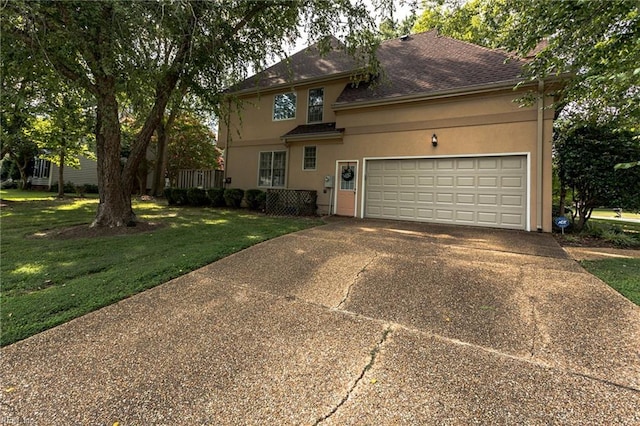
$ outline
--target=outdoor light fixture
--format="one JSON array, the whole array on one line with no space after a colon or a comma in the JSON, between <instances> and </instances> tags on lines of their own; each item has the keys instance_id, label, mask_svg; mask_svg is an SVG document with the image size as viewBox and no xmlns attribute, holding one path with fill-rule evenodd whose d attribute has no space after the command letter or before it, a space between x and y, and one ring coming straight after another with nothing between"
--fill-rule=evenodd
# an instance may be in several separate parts
<instances>
[{"instance_id":1,"label":"outdoor light fixture","mask_svg":"<svg viewBox=\"0 0 640 426\"><path fill-rule=\"evenodd\" d=\"M436 134L434 133L432 136L431 141L433 146L436 147L438 144L438 139Z\"/></svg>"}]
</instances>

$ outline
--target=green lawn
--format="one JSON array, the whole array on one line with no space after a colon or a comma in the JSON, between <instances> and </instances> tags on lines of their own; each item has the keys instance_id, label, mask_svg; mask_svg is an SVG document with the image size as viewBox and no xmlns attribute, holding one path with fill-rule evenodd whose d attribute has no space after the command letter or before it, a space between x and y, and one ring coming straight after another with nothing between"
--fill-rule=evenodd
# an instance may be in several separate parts
<instances>
[{"instance_id":1,"label":"green lawn","mask_svg":"<svg viewBox=\"0 0 640 426\"><path fill-rule=\"evenodd\" d=\"M267 239L321 224L318 219L267 217L242 210L167 207L164 202L134 202L134 210L141 221L158 222L167 225L150 233L102 237L68 239L37 237L38 233L53 229L91 223L97 207L97 199L72 199L56 200L51 193L26 192L15 190L1 190L0 197L9 201L0 214L1 260L1 285L0 318L2 325L0 344L6 345L62 323L187 273L209 263Z\"/></svg>"},{"instance_id":2,"label":"green lawn","mask_svg":"<svg viewBox=\"0 0 640 426\"><path fill-rule=\"evenodd\" d=\"M640 307L640 259L635 258L631 259L612 258L603 260L581 261L582 266L588 271L601 279L617 291Z\"/></svg>"},{"instance_id":3,"label":"green lawn","mask_svg":"<svg viewBox=\"0 0 640 426\"><path fill-rule=\"evenodd\" d=\"M593 209L592 216L611 218L616 218L616 213L611 209ZM627 219L640 219L640 214L626 211L623 210L622 214L622 218Z\"/></svg>"}]
</instances>

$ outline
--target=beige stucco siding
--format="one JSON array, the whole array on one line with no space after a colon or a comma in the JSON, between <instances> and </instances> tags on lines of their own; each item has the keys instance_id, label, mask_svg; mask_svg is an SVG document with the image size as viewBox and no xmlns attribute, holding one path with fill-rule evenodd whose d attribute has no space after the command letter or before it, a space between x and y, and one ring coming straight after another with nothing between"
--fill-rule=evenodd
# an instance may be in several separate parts
<instances>
[{"instance_id":1,"label":"beige stucco siding","mask_svg":"<svg viewBox=\"0 0 640 426\"><path fill-rule=\"evenodd\" d=\"M324 88L324 99L323 122L336 122L336 115L331 107L348 82L347 78L328 84L320 82L283 88L276 91L266 91L257 95L240 97L241 101L239 108L231 105L232 111L229 127L232 131L227 133L225 124L221 123L218 140L218 145L224 149L229 140L231 145L237 142L252 144L269 144L299 125L307 124L307 117L309 89ZM273 120L273 113L274 95L285 93L293 91L297 94L296 115L295 119L279 120Z\"/></svg>"},{"instance_id":2,"label":"beige stucco siding","mask_svg":"<svg viewBox=\"0 0 640 426\"><path fill-rule=\"evenodd\" d=\"M545 110L542 140L542 219L538 218L537 198L538 166L538 115L536 106L521 107L515 100L523 94L507 90L496 92L383 106L342 109L335 111L336 128L344 128L343 138L328 141L318 140L297 141L286 145L279 138L300 124L306 124L307 89L318 85L298 89L298 114L295 120L272 122L273 94L262 94L255 108L244 108L241 137L232 134L230 148L227 152L227 176L234 178L231 186L246 189L257 187L259 152L287 150L287 188L317 190L319 212L327 214L329 210L331 191L324 192L324 175L336 176L338 160L358 160L356 216L363 217L363 167L365 159L381 158L478 156L493 154L514 154L525 155L528 161L528 229L536 230L539 223L544 231L551 231L551 147L553 110ZM302 166L303 146L317 146L317 168L313 171L303 171ZM325 122L334 121L329 104L333 96L337 97L344 86L343 82L335 85L325 85ZM438 147L432 147L431 136L435 133L438 139ZM221 128L221 143L226 135Z\"/></svg>"}]
</instances>

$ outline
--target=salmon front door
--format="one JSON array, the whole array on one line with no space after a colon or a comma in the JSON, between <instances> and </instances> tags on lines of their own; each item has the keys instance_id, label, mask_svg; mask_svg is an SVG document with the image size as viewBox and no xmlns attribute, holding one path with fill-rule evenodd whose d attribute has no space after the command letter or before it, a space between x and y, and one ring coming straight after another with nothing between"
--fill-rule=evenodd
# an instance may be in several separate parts
<instances>
[{"instance_id":1,"label":"salmon front door","mask_svg":"<svg viewBox=\"0 0 640 426\"><path fill-rule=\"evenodd\" d=\"M345 216L355 216L357 181L357 162L338 162L338 180L336 202L336 215Z\"/></svg>"}]
</instances>

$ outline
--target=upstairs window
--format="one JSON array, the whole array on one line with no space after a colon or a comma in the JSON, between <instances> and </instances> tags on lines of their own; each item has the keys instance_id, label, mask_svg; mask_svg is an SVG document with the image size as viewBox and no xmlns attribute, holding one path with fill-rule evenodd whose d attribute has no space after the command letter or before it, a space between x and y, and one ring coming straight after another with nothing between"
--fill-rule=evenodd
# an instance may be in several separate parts
<instances>
[{"instance_id":1,"label":"upstairs window","mask_svg":"<svg viewBox=\"0 0 640 426\"><path fill-rule=\"evenodd\" d=\"M308 123L322 122L323 120L324 91L323 88L318 88L309 90L308 109Z\"/></svg>"},{"instance_id":2,"label":"upstairs window","mask_svg":"<svg viewBox=\"0 0 640 426\"><path fill-rule=\"evenodd\" d=\"M293 91L288 93L280 94L274 96L273 119L274 121L294 119L296 115L296 95Z\"/></svg>"}]
</instances>

